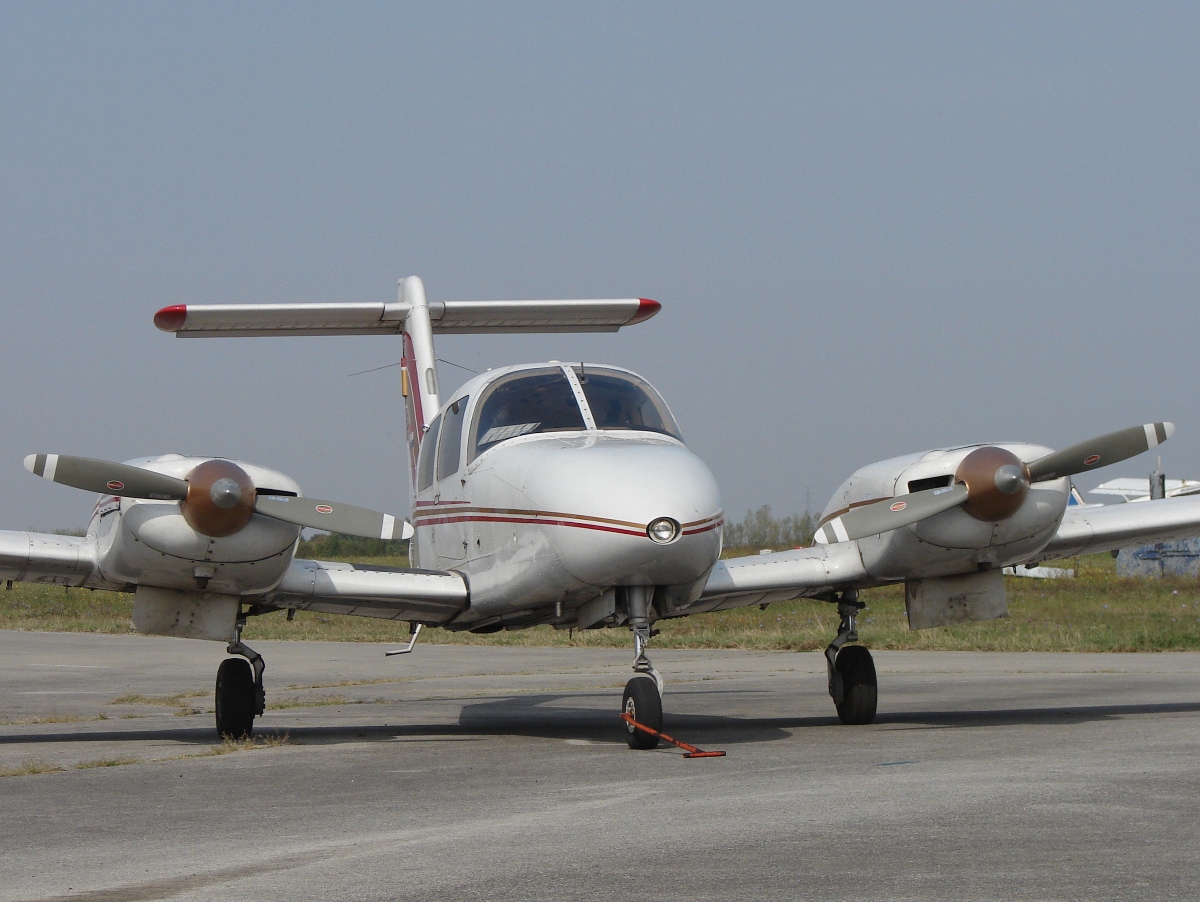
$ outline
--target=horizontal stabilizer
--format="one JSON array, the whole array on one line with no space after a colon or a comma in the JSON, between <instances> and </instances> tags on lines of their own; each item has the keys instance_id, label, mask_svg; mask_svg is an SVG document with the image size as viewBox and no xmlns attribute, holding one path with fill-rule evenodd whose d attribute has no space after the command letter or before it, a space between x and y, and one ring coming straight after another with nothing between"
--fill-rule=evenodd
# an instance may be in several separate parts
<instances>
[{"instance_id":1,"label":"horizontal stabilizer","mask_svg":"<svg viewBox=\"0 0 1200 902\"><path fill-rule=\"evenodd\" d=\"M409 307L403 303L369 303L212 305L173 305L157 311L153 321L160 330L175 333L177 337L235 337L341 335L393 335L402 332ZM434 334L582 332L610 332L651 318L662 306L651 299L457 301L429 302L428 309Z\"/></svg>"}]
</instances>

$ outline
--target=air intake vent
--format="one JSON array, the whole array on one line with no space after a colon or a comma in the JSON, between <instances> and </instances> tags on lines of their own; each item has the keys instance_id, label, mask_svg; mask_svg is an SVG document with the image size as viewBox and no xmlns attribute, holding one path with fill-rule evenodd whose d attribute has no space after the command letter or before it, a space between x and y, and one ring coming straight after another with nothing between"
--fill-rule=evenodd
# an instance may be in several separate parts
<instances>
[{"instance_id":1,"label":"air intake vent","mask_svg":"<svg viewBox=\"0 0 1200 902\"><path fill-rule=\"evenodd\" d=\"M908 488L909 493L950 486L952 481L952 475L944 475L909 481Z\"/></svg>"}]
</instances>

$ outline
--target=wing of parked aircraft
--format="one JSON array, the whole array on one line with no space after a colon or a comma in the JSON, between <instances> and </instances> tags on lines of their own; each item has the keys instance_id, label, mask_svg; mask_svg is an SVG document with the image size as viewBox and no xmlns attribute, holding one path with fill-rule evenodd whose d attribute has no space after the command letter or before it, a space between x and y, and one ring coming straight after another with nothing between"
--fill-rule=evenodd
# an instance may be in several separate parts
<instances>
[{"instance_id":1,"label":"wing of parked aircraft","mask_svg":"<svg viewBox=\"0 0 1200 902\"><path fill-rule=\"evenodd\" d=\"M291 564L277 588L268 594L265 600L273 606L386 619L412 621L430 625L441 625L453 619L467 604L467 588L461 574L450 572L297 559Z\"/></svg>"},{"instance_id":2,"label":"wing of parked aircraft","mask_svg":"<svg viewBox=\"0 0 1200 902\"><path fill-rule=\"evenodd\" d=\"M1114 551L1123 547L1169 541L1190 537L1200 532L1200 496L1191 495L1180 497L1146 501L1136 504L1114 504L1067 510L1058 529L1043 550L1042 557L1047 560L1106 551Z\"/></svg>"},{"instance_id":3,"label":"wing of parked aircraft","mask_svg":"<svg viewBox=\"0 0 1200 902\"><path fill-rule=\"evenodd\" d=\"M857 542L815 546L776 553L745 556L719 561L711 573L700 599L683 613L689 614L806 597L828 597L845 590L880 584L866 569ZM1200 532L1200 497L1155 500L1135 505L1098 505L1068 508L1053 536L1034 557L1045 561L1115 550L1131 545L1170 541L1190 537Z\"/></svg>"},{"instance_id":4,"label":"wing of parked aircraft","mask_svg":"<svg viewBox=\"0 0 1200 902\"><path fill-rule=\"evenodd\" d=\"M95 576L97 552L95 543L83 537L39 533L26 531L0 531L0 580L28 582L69 586L86 586Z\"/></svg>"}]
</instances>

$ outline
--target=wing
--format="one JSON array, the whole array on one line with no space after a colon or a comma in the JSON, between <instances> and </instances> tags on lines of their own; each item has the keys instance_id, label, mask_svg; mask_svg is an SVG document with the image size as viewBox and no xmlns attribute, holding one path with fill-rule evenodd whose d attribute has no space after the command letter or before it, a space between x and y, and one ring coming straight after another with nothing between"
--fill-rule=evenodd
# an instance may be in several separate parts
<instances>
[{"instance_id":1,"label":"wing","mask_svg":"<svg viewBox=\"0 0 1200 902\"><path fill-rule=\"evenodd\" d=\"M856 542L846 542L762 555L755 555L719 561L714 568L699 599L677 613L690 614L820 595L843 588L872 583L863 566Z\"/></svg>"},{"instance_id":2,"label":"wing","mask_svg":"<svg viewBox=\"0 0 1200 902\"><path fill-rule=\"evenodd\" d=\"M271 605L332 613L415 621L431 625L444 624L466 608L468 597L466 583L457 573L295 559L280 584L267 598Z\"/></svg>"},{"instance_id":3,"label":"wing","mask_svg":"<svg viewBox=\"0 0 1200 902\"><path fill-rule=\"evenodd\" d=\"M0 580L8 580L47 583L70 586L81 586L87 584L95 571L96 545L84 537L16 531L0 531Z\"/></svg>"},{"instance_id":4,"label":"wing","mask_svg":"<svg viewBox=\"0 0 1200 902\"><path fill-rule=\"evenodd\" d=\"M1128 546L1175 540L1200 534L1200 496L1187 496L1128 504L1115 504L1098 507L1068 508L1059 529L1038 558L1051 559L1114 550Z\"/></svg>"}]
</instances>

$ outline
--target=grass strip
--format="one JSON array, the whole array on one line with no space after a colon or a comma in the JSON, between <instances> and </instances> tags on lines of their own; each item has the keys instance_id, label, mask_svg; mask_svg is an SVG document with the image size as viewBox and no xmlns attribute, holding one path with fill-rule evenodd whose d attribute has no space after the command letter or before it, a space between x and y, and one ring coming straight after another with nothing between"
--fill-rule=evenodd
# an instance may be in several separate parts
<instances>
[{"instance_id":1,"label":"grass strip","mask_svg":"<svg viewBox=\"0 0 1200 902\"><path fill-rule=\"evenodd\" d=\"M902 584L869 590L861 594L868 607L859 619L861 640L875 649L1118 652L1200 650L1200 584L1191 579L1126 579L1118 577L1110 555L1094 555L1061 565L1077 567L1076 579L1053 580L1007 577L1010 617L999 620L918 631L907 630ZM813 650L825 647L837 630L837 617L834 605L808 600L772 604L766 611L753 607L657 622L661 634L653 641L657 648L737 648L775 650ZM0 629L130 633L132 595L19 584L9 591L0 591ZM300 611L291 623L281 613L251 618L245 632L245 640L265 639L388 642L404 643L408 624ZM422 643L504 646L629 647L630 639L625 628L570 633L545 626L482 636L430 629L423 634ZM183 707L186 702L158 702Z\"/></svg>"}]
</instances>

